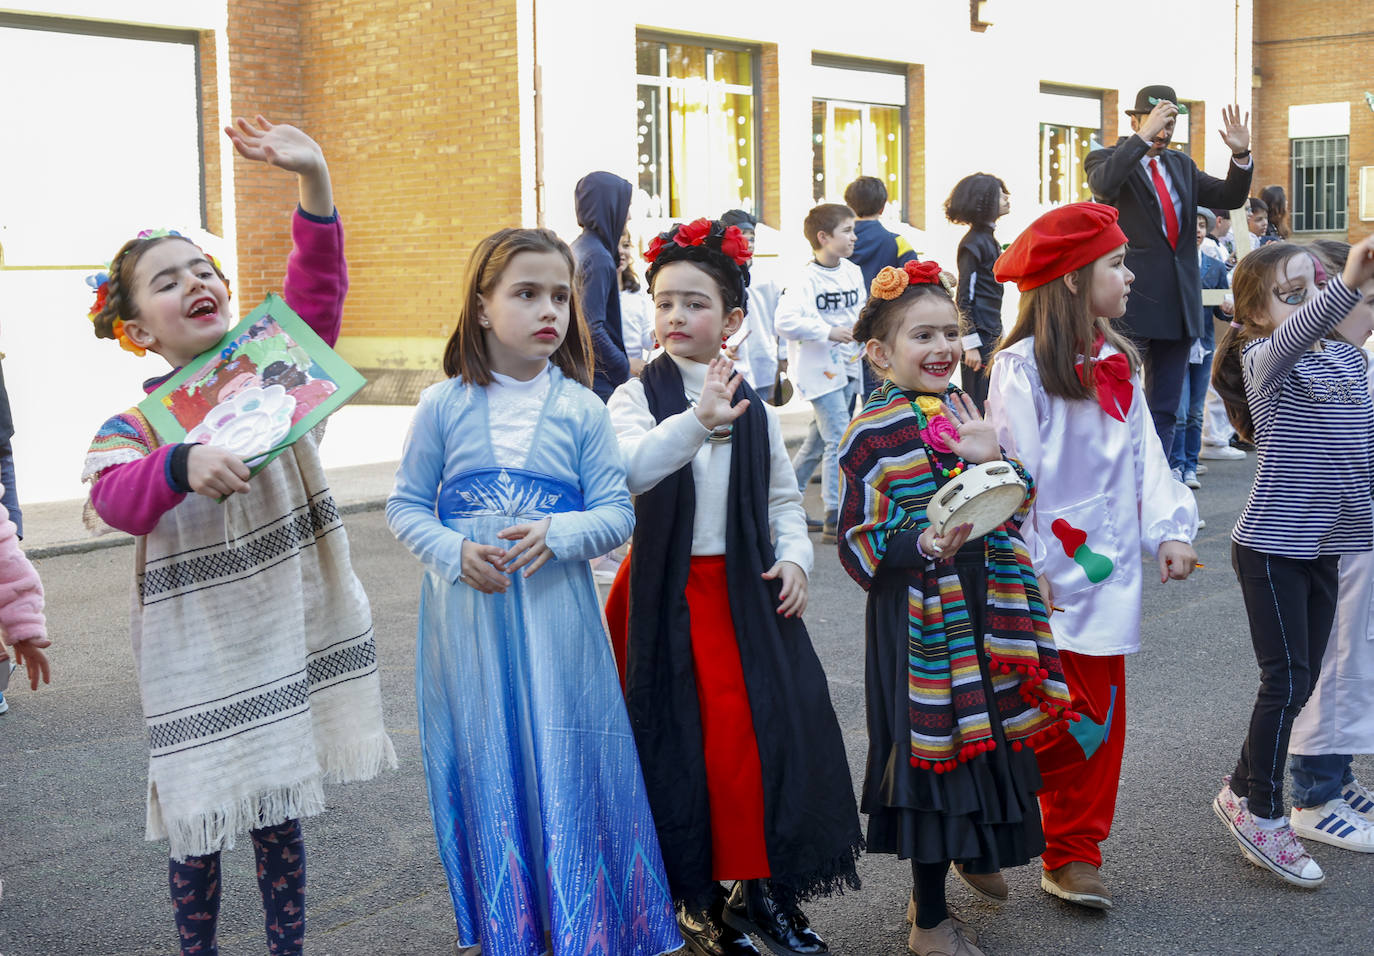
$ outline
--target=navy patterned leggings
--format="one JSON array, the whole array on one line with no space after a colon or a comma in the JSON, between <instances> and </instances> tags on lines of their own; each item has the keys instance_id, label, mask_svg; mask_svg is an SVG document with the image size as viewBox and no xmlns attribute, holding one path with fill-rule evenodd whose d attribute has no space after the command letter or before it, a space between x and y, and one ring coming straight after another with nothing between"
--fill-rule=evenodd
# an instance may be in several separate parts
<instances>
[{"instance_id":1,"label":"navy patterned leggings","mask_svg":"<svg viewBox=\"0 0 1374 956\"><path fill-rule=\"evenodd\" d=\"M264 906L268 952L273 956L297 956L303 952L305 889L305 853L299 820L293 819L279 825L250 831L257 864L257 878ZM183 956L218 956L216 935L221 893L220 853L169 861L169 887Z\"/></svg>"}]
</instances>

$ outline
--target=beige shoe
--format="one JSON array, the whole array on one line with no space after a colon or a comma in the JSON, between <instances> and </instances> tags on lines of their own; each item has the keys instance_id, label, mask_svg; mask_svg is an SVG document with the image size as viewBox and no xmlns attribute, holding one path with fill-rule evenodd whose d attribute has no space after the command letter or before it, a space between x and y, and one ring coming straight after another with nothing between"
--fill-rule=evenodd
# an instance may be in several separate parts
<instances>
[{"instance_id":1,"label":"beige shoe","mask_svg":"<svg viewBox=\"0 0 1374 956\"><path fill-rule=\"evenodd\" d=\"M968 941L975 944L978 942L978 934L976 929L962 918L953 906L946 905L948 917L954 924L959 933ZM910 925L914 925L916 916L916 905L913 897L909 898L906 914L906 922Z\"/></svg>"},{"instance_id":2,"label":"beige shoe","mask_svg":"<svg viewBox=\"0 0 1374 956\"><path fill-rule=\"evenodd\" d=\"M932 929L922 929L913 924L908 940L908 951L914 956L985 956L982 950L964 937L955 926L953 919L946 919Z\"/></svg>"},{"instance_id":3,"label":"beige shoe","mask_svg":"<svg viewBox=\"0 0 1374 956\"><path fill-rule=\"evenodd\" d=\"M961 865L955 863L951 865L955 874L976 897L989 904L999 906L1006 902L1009 896L1009 887L1001 871L988 874L977 874L967 873Z\"/></svg>"},{"instance_id":4,"label":"beige shoe","mask_svg":"<svg viewBox=\"0 0 1374 956\"><path fill-rule=\"evenodd\" d=\"M1041 888L1052 895L1084 907L1098 909L1109 909L1113 906L1112 896L1101 879L1098 867L1083 861L1073 861L1055 870L1042 870Z\"/></svg>"}]
</instances>

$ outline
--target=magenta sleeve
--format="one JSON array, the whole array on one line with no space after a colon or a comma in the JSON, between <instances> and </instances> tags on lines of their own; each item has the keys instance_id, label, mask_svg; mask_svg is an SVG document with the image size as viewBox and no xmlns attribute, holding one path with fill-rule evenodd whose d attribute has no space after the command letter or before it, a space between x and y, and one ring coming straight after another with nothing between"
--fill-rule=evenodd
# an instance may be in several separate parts
<instances>
[{"instance_id":1,"label":"magenta sleeve","mask_svg":"<svg viewBox=\"0 0 1374 956\"><path fill-rule=\"evenodd\" d=\"M177 445L169 444L161 447L142 459L113 466L105 470L94 480L90 495L91 503L102 520L112 527L133 535L143 535L151 532L163 515L182 501L186 494L173 489L169 474L170 455Z\"/></svg>"},{"instance_id":2,"label":"magenta sleeve","mask_svg":"<svg viewBox=\"0 0 1374 956\"><path fill-rule=\"evenodd\" d=\"M348 280L342 224L337 214L327 220L304 213L298 208L292 218L293 249L288 259L283 291L284 300L332 348L339 338L343 304L348 288Z\"/></svg>"}]
</instances>

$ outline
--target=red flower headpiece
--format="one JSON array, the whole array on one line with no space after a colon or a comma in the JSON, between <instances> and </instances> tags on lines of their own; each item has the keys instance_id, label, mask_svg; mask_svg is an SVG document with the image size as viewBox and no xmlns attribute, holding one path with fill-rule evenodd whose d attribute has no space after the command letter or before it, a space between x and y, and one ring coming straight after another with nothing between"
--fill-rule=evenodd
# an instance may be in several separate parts
<instances>
[{"instance_id":1,"label":"red flower headpiece","mask_svg":"<svg viewBox=\"0 0 1374 956\"><path fill-rule=\"evenodd\" d=\"M723 226L718 232L716 227L721 224L706 218L700 218L689 223L677 224L668 231L655 237L644 254L644 259L650 263L655 262L665 246L671 243L683 248L696 246L719 252L732 260L736 266L744 267L750 263L752 256L748 243L738 225ZM717 241L709 242L713 238Z\"/></svg>"}]
</instances>

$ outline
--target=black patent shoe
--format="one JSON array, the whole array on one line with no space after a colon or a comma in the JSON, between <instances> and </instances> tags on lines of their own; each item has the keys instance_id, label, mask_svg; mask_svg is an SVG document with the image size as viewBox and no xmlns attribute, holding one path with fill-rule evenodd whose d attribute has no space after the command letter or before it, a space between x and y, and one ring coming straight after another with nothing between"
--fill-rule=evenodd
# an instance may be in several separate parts
<instances>
[{"instance_id":1,"label":"black patent shoe","mask_svg":"<svg viewBox=\"0 0 1374 956\"><path fill-rule=\"evenodd\" d=\"M722 918L723 899L718 894L705 908L689 907L679 902L676 907L677 924L688 951L696 956L761 956L747 935L725 924Z\"/></svg>"},{"instance_id":2,"label":"black patent shoe","mask_svg":"<svg viewBox=\"0 0 1374 956\"><path fill-rule=\"evenodd\" d=\"M757 935L771 951L782 956L818 956L829 953L827 944L809 925L807 917L795 903L785 903L776 899L771 892L767 880L742 880L736 882L725 904L724 921L735 929Z\"/></svg>"}]
</instances>

